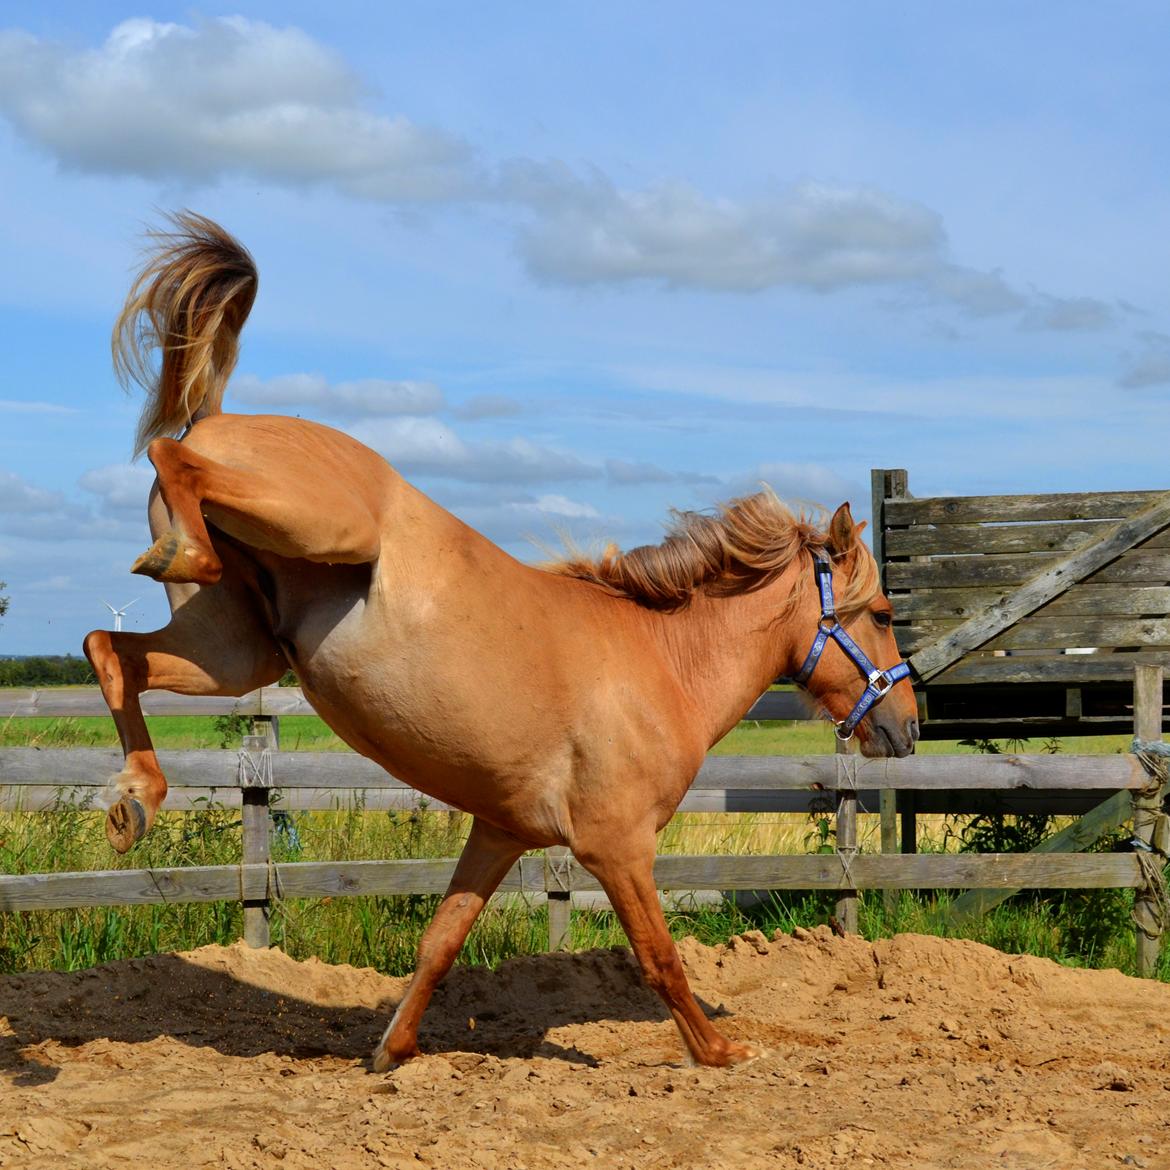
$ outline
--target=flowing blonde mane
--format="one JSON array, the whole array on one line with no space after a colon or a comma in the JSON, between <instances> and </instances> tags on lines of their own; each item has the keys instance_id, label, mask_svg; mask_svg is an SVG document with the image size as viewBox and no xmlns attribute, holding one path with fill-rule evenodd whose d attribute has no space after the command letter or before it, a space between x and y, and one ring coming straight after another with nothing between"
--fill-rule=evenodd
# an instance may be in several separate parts
<instances>
[{"instance_id":1,"label":"flowing blonde mane","mask_svg":"<svg viewBox=\"0 0 1170 1170\"><path fill-rule=\"evenodd\" d=\"M612 595L628 598L647 608L668 612L685 608L700 591L712 596L732 596L764 587L787 569L796 557L810 557L815 550L829 550L829 537L805 516L795 516L770 489L721 505L714 514L673 511L674 522L661 545L638 547L624 553L612 544L596 559L576 552L544 566L548 571L592 582ZM859 540L842 555L833 554L842 575L835 581L837 607L843 621L850 618L871 602L881 586L874 557ZM812 573L800 575L793 601L800 599Z\"/></svg>"}]
</instances>

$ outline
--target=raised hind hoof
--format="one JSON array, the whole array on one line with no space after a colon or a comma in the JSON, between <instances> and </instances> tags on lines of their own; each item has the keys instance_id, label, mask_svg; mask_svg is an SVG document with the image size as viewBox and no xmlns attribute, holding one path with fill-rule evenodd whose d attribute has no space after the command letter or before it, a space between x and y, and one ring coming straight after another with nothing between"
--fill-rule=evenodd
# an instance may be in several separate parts
<instances>
[{"instance_id":1,"label":"raised hind hoof","mask_svg":"<svg viewBox=\"0 0 1170 1170\"><path fill-rule=\"evenodd\" d=\"M113 849L120 854L124 854L145 834L147 827L147 818L145 809L141 802L132 797L123 797L109 809L106 822L106 836Z\"/></svg>"},{"instance_id":2,"label":"raised hind hoof","mask_svg":"<svg viewBox=\"0 0 1170 1170\"><path fill-rule=\"evenodd\" d=\"M213 554L190 543L174 530L168 530L159 537L150 548L134 562L130 571L163 582L211 585L219 581L223 570L222 562Z\"/></svg>"}]
</instances>

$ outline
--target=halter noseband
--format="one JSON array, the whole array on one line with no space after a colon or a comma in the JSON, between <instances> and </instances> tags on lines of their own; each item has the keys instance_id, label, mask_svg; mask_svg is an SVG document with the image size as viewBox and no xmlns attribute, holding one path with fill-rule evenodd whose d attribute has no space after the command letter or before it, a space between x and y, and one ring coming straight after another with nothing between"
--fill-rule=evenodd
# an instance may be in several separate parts
<instances>
[{"instance_id":1,"label":"halter noseband","mask_svg":"<svg viewBox=\"0 0 1170 1170\"><path fill-rule=\"evenodd\" d=\"M866 688L848 716L834 725L837 736L844 741L850 739L856 727L869 711L887 695L895 683L909 676L910 668L904 661L886 670L876 668L853 639L845 631L836 616L832 584L832 568L830 560L821 553L814 553L814 573L821 599L821 617L818 631L810 650L794 681L805 686L811 677L830 638L834 640L867 680Z\"/></svg>"}]
</instances>

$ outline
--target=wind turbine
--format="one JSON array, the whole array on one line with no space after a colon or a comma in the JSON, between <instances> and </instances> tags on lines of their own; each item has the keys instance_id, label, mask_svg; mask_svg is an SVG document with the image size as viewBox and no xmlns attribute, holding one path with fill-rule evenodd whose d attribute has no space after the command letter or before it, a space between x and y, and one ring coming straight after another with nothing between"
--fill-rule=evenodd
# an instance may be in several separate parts
<instances>
[{"instance_id":1,"label":"wind turbine","mask_svg":"<svg viewBox=\"0 0 1170 1170\"><path fill-rule=\"evenodd\" d=\"M122 628L122 620L125 615L127 610L141 598L136 598L119 609L117 609L104 600L103 602L110 611L113 616L114 622L114 632L120 632Z\"/></svg>"}]
</instances>

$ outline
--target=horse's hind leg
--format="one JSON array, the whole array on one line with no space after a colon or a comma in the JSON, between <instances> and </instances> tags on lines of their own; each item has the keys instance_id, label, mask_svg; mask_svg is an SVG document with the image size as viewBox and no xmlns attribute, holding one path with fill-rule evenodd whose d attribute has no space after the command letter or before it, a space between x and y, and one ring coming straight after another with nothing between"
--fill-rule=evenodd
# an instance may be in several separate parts
<instances>
[{"instance_id":1,"label":"horse's hind leg","mask_svg":"<svg viewBox=\"0 0 1170 1170\"><path fill-rule=\"evenodd\" d=\"M169 514L169 524L158 534L153 546L136 561L131 571L165 582L216 583L223 569L208 532L207 520L242 543L287 557L334 563L370 563L378 557L381 533L371 511L369 492L388 469L378 457L347 438L348 447L323 439L307 460L279 448L254 450L246 468L222 460L231 448L247 451L255 436L247 424L232 429L225 415L199 423L183 443L169 438L155 439L146 450L158 476L158 487Z\"/></svg>"},{"instance_id":2,"label":"horse's hind leg","mask_svg":"<svg viewBox=\"0 0 1170 1170\"><path fill-rule=\"evenodd\" d=\"M423 1014L436 986L451 967L477 915L512 865L525 849L523 843L480 820L476 819L442 903L420 941L415 974L387 1029L373 1054L374 1071L384 1072L392 1066L417 1055L417 1033Z\"/></svg>"},{"instance_id":3,"label":"horse's hind leg","mask_svg":"<svg viewBox=\"0 0 1170 1170\"><path fill-rule=\"evenodd\" d=\"M236 580L215 587L191 590L166 627L151 634L93 631L85 639L85 649L115 722L125 756L124 770L112 780L112 803L107 816L106 834L114 850L125 853L151 826L168 789L141 710L140 695L145 689L162 688L185 694L238 695L277 680L287 666L282 654L263 625L241 585Z\"/></svg>"},{"instance_id":4,"label":"horse's hind leg","mask_svg":"<svg viewBox=\"0 0 1170 1170\"><path fill-rule=\"evenodd\" d=\"M653 878L654 838L651 832L648 841L607 840L600 850L588 850L579 842L572 843L575 855L600 881L623 926L648 985L660 995L669 1010L695 1063L710 1066L727 1066L747 1062L762 1054L756 1047L727 1040L709 1021L692 994L675 945L669 934Z\"/></svg>"}]
</instances>

